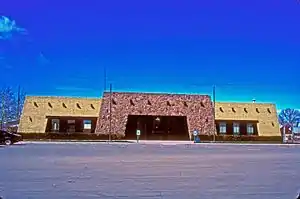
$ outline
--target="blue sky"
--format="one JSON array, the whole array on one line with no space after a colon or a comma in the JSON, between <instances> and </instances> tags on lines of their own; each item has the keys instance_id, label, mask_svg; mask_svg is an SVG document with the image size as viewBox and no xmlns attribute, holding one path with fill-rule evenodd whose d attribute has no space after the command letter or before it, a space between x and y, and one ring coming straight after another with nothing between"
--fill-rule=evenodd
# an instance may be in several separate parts
<instances>
[{"instance_id":1,"label":"blue sky","mask_svg":"<svg viewBox=\"0 0 300 199\"><path fill-rule=\"evenodd\" d=\"M300 83L299 79L300 65L300 2L295 0L287 1L266 0L240 1L229 0L193 1L130 0L126 1L119 0L101 1L91 0L63 1L29 0L25 2L13 0L1 4L1 14L16 21L17 25L26 29L28 35L13 34L9 40L0 40L0 61L1 73L0 84L14 86L21 85L29 95L59 95L93 97L101 96L104 85L104 66L107 70L107 84L112 83L114 90L127 91L194 93L212 94L212 84L216 85L216 96L218 101L251 101L254 97L259 102L275 102L278 108L300 108Z\"/></svg>"}]
</instances>

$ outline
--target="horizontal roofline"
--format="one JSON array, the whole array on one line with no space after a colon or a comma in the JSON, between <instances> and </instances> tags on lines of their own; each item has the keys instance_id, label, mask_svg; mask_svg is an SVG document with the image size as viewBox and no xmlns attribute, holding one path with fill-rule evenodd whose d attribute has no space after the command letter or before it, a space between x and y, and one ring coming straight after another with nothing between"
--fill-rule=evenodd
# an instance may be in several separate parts
<instances>
[{"instance_id":1,"label":"horizontal roofline","mask_svg":"<svg viewBox=\"0 0 300 199\"><path fill-rule=\"evenodd\" d=\"M141 94L148 95L176 95L181 96L185 95L190 96L205 96L210 97L210 95L204 94L196 94L180 93L169 93L165 92L167 93L161 92L129 92L131 91L125 92L121 92L115 91L111 93L116 94L132 94L143 95ZM105 92L104 93L104 94L108 94L111 92L107 91Z\"/></svg>"},{"instance_id":2,"label":"horizontal roofline","mask_svg":"<svg viewBox=\"0 0 300 199\"><path fill-rule=\"evenodd\" d=\"M236 102L232 101L234 102L226 101L227 102L216 101L216 103L225 104L246 104L244 105L248 104L252 104L265 105L275 105L276 107L276 104L275 103L271 103L265 102L267 103L261 102L257 103L259 102L252 103L254 102Z\"/></svg>"},{"instance_id":3,"label":"horizontal roofline","mask_svg":"<svg viewBox=\"0 0 300 199\"><path fill-rule=\"evenodd\" d=\"M96 100L100 100L103 98L98 97L100 98L90 97L80 97L64 96L41 96L27 95L26 98L44 98L55 99L59 99L57 98L62 99L85 99Z\"/></svg>"}]
</instances>

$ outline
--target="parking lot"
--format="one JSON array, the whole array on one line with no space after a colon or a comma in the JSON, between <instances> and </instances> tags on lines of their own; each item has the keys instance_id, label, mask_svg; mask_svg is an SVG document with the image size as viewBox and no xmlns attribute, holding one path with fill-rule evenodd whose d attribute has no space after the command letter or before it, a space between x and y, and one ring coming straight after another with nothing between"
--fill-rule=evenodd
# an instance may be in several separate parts
<instances>
[{"instance_id":1,"label":"parking lot","mask_svg":"<svg viewBox=\"0 0 300 199\"><path fill-rule=\"evenodd\" d=\"M134 199L141 198L202 199L228 198L233 199L275 198L286 199L294 199L300 188L300 146L225 145L219 144L180 144L176 145L146 144L118 144L96 143L25 143L7 147L0 147L0 195L5 199L51 199L56 198L65 199L102 198L127 198Z\"/></svg>"}]
</instances>

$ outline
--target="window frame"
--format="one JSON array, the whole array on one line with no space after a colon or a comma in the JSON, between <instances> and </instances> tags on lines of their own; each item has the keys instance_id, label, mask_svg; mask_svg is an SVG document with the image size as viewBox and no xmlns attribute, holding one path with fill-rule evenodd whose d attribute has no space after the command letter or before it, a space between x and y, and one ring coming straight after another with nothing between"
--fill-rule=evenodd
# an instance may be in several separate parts
<instances>
[{"instance_id":1,"label":"window frame","mask_svg":"<svg viewBox=\"0 0 300 199\"><path fill-rule=\"evenodd\" d=\"M254 135L254 124L252 123L247 123L246 129L247 131L247 135ZM249 128L253 129L252 130L250 133Z\"/></svg>"},{"instance_id":2,"label":"window frame","mask_svg":"<svg viewBox=\"0 0 300 199\"><path fill-rule=\"evenodd\" d=\"M219 134L223 134L222 135L227 133L227 123L225 122L219 122ZM225 127L225 132L223 131L224 129Z\"/></svg>"},{"instance_id":3,"label":"window frame","mask_svg":"<svg viewBox=\"0 0 300 199\"><path fill-rule=\"evenodd\" d=\"M83 120L83 129L86 130L91 130L92 128L92 120L88 119L84 119L86 120ZM88 129L87 127L86 129L86 125L89 125Z\"/></svg>"},{"instance_id":4,"label":"window frame","mask_svg":"<svg viewBox=\"0 0 300 199\"><path fill-rule=\"evenodd\" d=\"M60 129L60 119L54 118L56 119L51 119L51 131L59 131ZM54 128L54 124L56 123L57 124L57 128Z\"/></svg>"},{"instance_id":5,"label":"window frame","mask_svg":"<svg viewBox=\"0 0 300 199\"><path fill-rule=\"evenodd\" d=\"M240 133L240 123L236 122L233 122L233 135L240 135L241 131ZM238 131L235 130L238 129Z\"/></svg>"}]
</instances>

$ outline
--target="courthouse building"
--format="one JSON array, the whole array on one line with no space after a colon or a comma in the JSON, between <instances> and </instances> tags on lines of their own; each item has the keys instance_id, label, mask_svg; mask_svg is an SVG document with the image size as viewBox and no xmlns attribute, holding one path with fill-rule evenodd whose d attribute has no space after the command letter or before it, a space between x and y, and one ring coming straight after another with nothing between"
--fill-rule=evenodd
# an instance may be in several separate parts
<instances>
[{"instance_id":1,"label":"courthouse building","mask_svg":"<svg viewBox=\"0 0 300 199\"><path fill-rule=\"evenodd\" d=\"M252 103L218 102L214 105L209 95L166 94L148 93L112 92L112 94L105 92L102 98L41 97L37 96L28 96L26 98L18 130L21 133L80 133L91 133L101 135L106 135L110 134L125 139L133 139L138 128L141 132L141 139L162 139L162 137L172 140L177 139L188 140L192 138L193 131L196 130L203 135L211 135L215 134L228 135L278 136L281 136L276 108L274 104L264 103Z\"/></svg>"}]
</instances>

